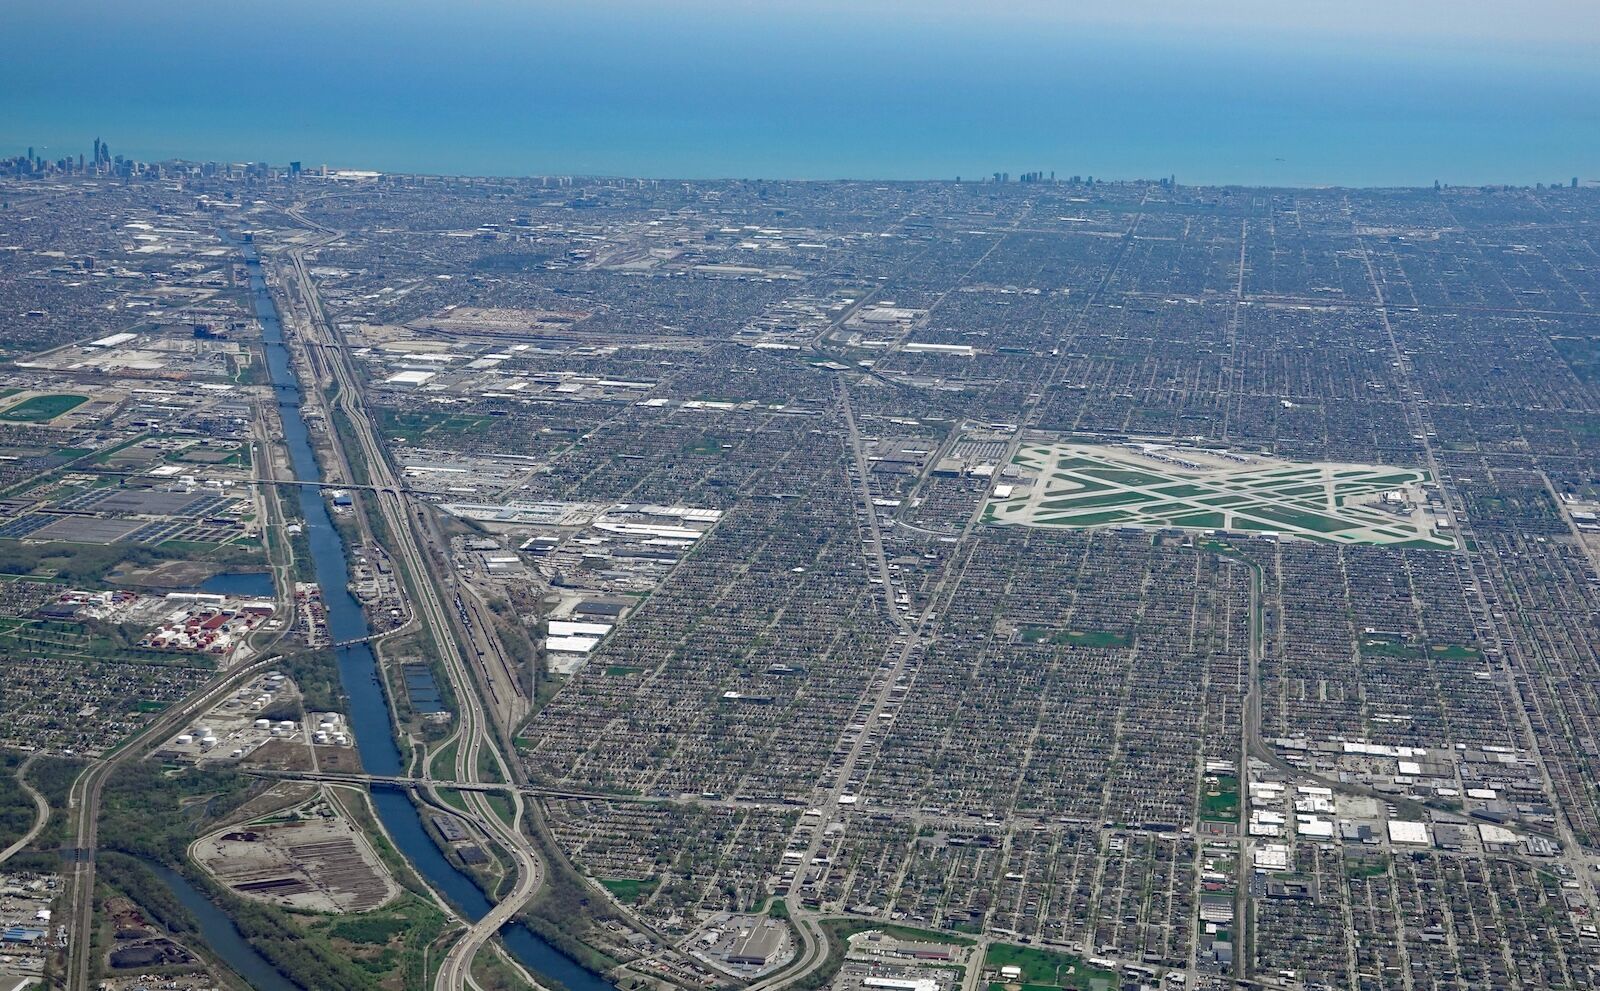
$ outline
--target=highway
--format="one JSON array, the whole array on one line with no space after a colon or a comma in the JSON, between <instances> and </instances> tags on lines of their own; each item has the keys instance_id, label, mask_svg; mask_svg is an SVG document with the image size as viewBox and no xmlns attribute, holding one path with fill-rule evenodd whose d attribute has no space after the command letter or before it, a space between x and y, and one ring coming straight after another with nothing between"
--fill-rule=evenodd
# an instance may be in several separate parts
<instances>
[{"instance_id":1,"label":"highway","mask_svg":"<svg viewBox=\"0 0 1600 991\"><path fill-rule=\"evenodd\" d=\"M36 819L30 830L0 853L0 864L4 863L17 853L28 846L46 826L51 814L48 802L42 794L29 783L26 778L27 772L39 754L35 753L29 755L17 768L15 774L20 788L33 800L36 810Z\"/></svg>"},{"instance_id":2,"label":"highway","mask_svg":"<svg viewBox=\"0 0 1600 991\"><path fill-rule=\"evenodd\" d=\"M336 411L350 427L366 477L362 482L337 430L328 436L343 466L342 481L329 484L374 496L395 546L387 548L410 581L410 594L418 600L417 617L432 634L448 668L454 654L469 650L478 671L456 687L461 698L478 698L478 692L464 691L477 681L502 747L511 753L511 735L532 708L511 661L500 643L482 603L473 594L463 595L443 558L449 551L428 508L407 503L409 489L395 474L364 401L363 383L326 314L305 264L303 247L290 250L279 273L295 332L290 344L300 351L311 371L309 397L322 404L332 425ZM326 398L330 391L337 391L331 403ZM452 599L447 609L442 595Z\"/></svg>"},{"instance_id":3,"label":"highway","mask_svg":"<svg viewBox=\"0 0 1600 991\"><path fill-rule=\"evenodd\" d=\"M521 777L514 761L507 761L501 747L510 752L510 737L526 703L519 701L519 685L487 619L458 594L448 592L457 582L436 563L447 551L426 509L407 503L363 401L361 380L344 348L327 346L340 343L305 265L303 249L291 250L281 271L286 294L291 280L301 308L291 308L297 331L294 337L316 380L311 393L323 403L333 424L335 411L342 416L357 446L370 488L364 490L374 501L388 530L386 545L412 601L414 618L431 635L458 702L453 787L459 789L477 825L510 859L517 881L509 893L452 945L437 974L437 991L457 991L474 986L470 968L479 949L535 895L543 881L543 863L521 830L525 811L522 794L509 789L513 821L508 824L496 813L486 794L469 786L514 781ZM357 479L340 430L329 434L346 467L346 479ZM425 764L422 777L432 792L431 769ZM497 781L485 782L483 768L489 767ZM468 666L476 663L484 692L478 692L480 680ZM457 619L468 635L457 637ZM331 404L325 398L334 387L337 391Z\"/></svg>"},{"instance_id":4,"label":"highway","mask_svg":"<svg viewBox=\"0 0 1600 991\"><path fill-rule=\"evenodd\" d=\"M89 766L75 781L69 792L68 807L75 824L74 845L75 853L67 876L66 915L71 921L66 983L70 991L90 991L92 970L90 955L94 918L95 853L98 835L99 808L103 787L111 772L128 760L143 754L150 742L166 738L206 712L243 684L273 668L276 657L259 659L232 670L183 705L171 707L111 755Z\"/></svg>"},{"instance_id":5,"label":"highway","mask_svg":"<svg viewBox=\"0 0 1600 991\"><path fill-rule=\"evenodd\" d=\"M375 509L413 617L405 629L424 629L431 638L458 701L453 768L435 770L428 760L418 773L394 777L297 773L304 780L417 788L435 797L441 788L458 791L474 825L508 857L516 881L508 894L455 941L442 961L434 985L436 991L458 991L475 986L470 970L478 952L542 886L545 866L521 828L528 813L524 797L544 792L520 787L520 767L511 759L511 734L530 709L513 665L495 635L492 616L473 590L457 580L448 563L449 548L429 508L415 501L396 476L364 400L362 381L346 347L325 312L304 259L306 247L294 247L276 257L277 290L283 300L285 338L302 368L302 389L307 403L321 406L330 425L341 425L329 433L336 460L323 487L349 488ZM846 429L853 487L860 507L863 548L883 598L884 613L897 635L885 651L886 671L869 700L868 727L880 722L898 683L914 680L921 653L932 640L938 606L964 570L961 559L953 560L919 613L910 614L895 602L900 580L887 563L878 514L871 502L866 451L851 406L849 384L841 378L838 409ZM815 973L827 960L829 946L813 912L801 905L798 885L791 885L786 897L801 947L794 966L754 987L776 989ZM836 815L858 769L870 765L872 734L863 732L852 742L837 775L820 790L825 822ZM510 822L503 820L490 800L497 794L510 802ZM816 855L821 831L811 836L806 863ZM86 775L84 787L98 789L104 770L98 776ZM965 537L977 523L977 512L962 531ZM79 845L93 847L92 829ZM1010 445L1012 453L1021 437L1020 429Z\"/></svg>"},{"instance_id":6,"label":"highway","mask_svg":"<svg viewBox=\"0 0 1600 991\"><path fill-rule=\"evenodd\" d=\"M286 341L296 359L306 401L320 405L332 425L335 404L347 421L372 484L359 483L343 438L336 430L328 436L336 463L328 466L331 481L315 483L318 487L354 489L373 497L389 534L385 544L392 556L413 610L406 625L383 636L425 629L436 644L460 704L455 738L460 741L454 787L468 789L481 782L483 767L493 767L502 781L513 780L514 764L509 767L488 735L490 726L438 590L454 578L440 577L423 545L442 546L430 520L419 507L414 519L406 502L405 487L397 483L361 400L359 381L343 348L339 347L304 264L300 248L289 252L278 289ZM515 821L509 826L501 821L483 795L464 791L475 820L484 833L509 854L519 882L499 907L469 929L441 971L439 987L473 987L469 970L477 949L538 890L542 875L537 855L519 831L523 812L522 796L510 793ZM488 624L480 619L478 630L469 638L480 661L489 657L509 666ZM491 709L507 742L519 709L499 700L491 674L485 680L496 703ZM102 766L81 780L84 801L97 806L99 788L109 768ZM92 820L80 832L79 847L93 847ZM498 694L513 696L516 679L502 675ZM257 481L268 486L285 483L270 472L270 459L263 459L269 467ZM425 777L408 782L435 794L435 785ZM76 865L91 889L93 864ZM336 387L338 397L331 405L326 398ZM469 618L461 603L457 605L464 621ZM333 238L338 232L318 228Z\"/></svg>"}]
</instances>

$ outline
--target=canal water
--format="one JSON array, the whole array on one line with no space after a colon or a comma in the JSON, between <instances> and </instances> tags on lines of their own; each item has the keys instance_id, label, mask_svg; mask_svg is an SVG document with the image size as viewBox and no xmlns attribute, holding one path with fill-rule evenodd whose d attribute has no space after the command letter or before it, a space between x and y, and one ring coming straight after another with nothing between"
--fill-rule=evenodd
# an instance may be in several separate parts
<instances>
[{"instance_id":1,"label":"canal water","mask_svg":"<svg viewBox=\"0 0 1600 991\"><path fill-rule=\"evenodd\" d=\"M402 775L406 761L392 734L389 707L379 680L377 661L369 645L362 643L337 649L337 662L349 709L348 716L363 768L374 775ZM372 802L395 845L427 882L473 921L484 917L493 905L471 879L452 865L425 831L418 808L403 791L374 788ZM244 244L243 249L257 316L262 326L266 359L294 472L298 480L320 480L321 475L300 409L301 391L282 334L275 302L266 286L254 245ZM299 485L297 493L333 642L364 638L370 633L360 604L350 592L345 548L319 488ZM500 932L510 952L534 975L575 991L617 991L615 986L566 955L523 924L514 923ZM240 939L229 921L226 932L202 930L214 950L261 991L280 991L292 987L273 971L269 981L259 973L264 959ZM179 876L169 871L163 873L180 897L203 897ZM198 908L195 913L204 919L216 914Z\"/></svg>"},{"instance_id":2,"label":"canal water","mask_svg":"<svg viewBox=\"0 0 1600 991\"><path fill-rule=\"evenodd\" d=\"M190 881L166 865L154 860L143 861L170 888L178 899L194 916L205 944L256 991L300 991L297 986L279 973L270 962L245 940L231 919L217 911L205 894L192 885Z\"/></svg>"}]
</instances>

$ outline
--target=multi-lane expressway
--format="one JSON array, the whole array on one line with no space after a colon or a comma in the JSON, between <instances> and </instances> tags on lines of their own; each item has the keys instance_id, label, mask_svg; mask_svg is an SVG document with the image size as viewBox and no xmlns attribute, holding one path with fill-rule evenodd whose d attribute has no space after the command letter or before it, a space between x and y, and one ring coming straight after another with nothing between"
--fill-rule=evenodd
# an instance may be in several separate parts
<instances>
[{"instance_id":1,"label":"multi-lane expressway","mask_svg":"<svg viewBox=\"0 0 1600 991\"><path fill-rule=\"evenodd\" d=\"M363 401L363 385L324 310L300 249L289 251L281 276L293 282L298 302L295 338L318 383L328 381L334 394L328 413L342 417L359 451L345 451L340 431L330 432L351 480L355 477L350 457L357 454L366 473L368 490L388 530L388 550L404 578L416 618L434 642L458 702L454 775L473 820L511 859L517 882L486 915L475 923L452 946L440 968L434 987L442 991L457 991L473 985L471 967L477 951L533 897L543 880L543 864L522 829L524 802L518 791L508 791L513 820L504 822L483 792L465 787L483 782L485 766L502 782L518 780L520 769L501 752L526 705L518 701L519 687L510 663L482 615L476 621L458 594L444 601L455 581L439 565L440 538L426 510L407 503ZM425 765L422 777L428 778L432 770ZM469 665L478 665L478 678Z\"/></svg>"},{"instance_id":2,"label":"multi-lane expressway","mask_svg":"<svg viewBox=\"0 0 1600 991\"><path fill-rule=\"evenodd\" d=\"M48 823L50 816L50 807L44 796L27 781L27 773L38 754L34 753L27 757L15 771L16 779L20 787L35 804L35 821L31 828L4 850L0 850L0 864L2 864L31 843Z\"/></svg>"}]
</instances>

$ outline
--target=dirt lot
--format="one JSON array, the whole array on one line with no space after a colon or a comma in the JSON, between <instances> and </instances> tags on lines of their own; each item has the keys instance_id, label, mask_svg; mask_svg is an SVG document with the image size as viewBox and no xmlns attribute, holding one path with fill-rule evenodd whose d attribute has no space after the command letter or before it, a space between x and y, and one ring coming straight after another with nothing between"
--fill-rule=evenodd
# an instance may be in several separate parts
<instances>
[{"instance_id":1,"label":"dirt lot","mask_svg":"<svg viewBox=\"0 0 1600 991\"><path fill-rule=\"evenodd\" d=\"M288 815L232 827L200 839L191 851L199 865L240 895L296 909L336 913L368 911L388 902L400 889L364 838L350 821L334 815L328 803L316 801Z\"/></svg>"}]
</instances>

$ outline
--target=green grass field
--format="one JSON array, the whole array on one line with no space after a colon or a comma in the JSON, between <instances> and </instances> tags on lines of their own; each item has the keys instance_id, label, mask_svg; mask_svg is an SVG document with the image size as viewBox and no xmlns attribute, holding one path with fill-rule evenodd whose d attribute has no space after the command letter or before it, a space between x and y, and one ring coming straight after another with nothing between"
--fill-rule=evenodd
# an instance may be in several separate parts
<instances>
[{"instance_id":1,"label":"green grass field","mask_svg":"<svg viewBox=\"0 0 1600 991\"><path fill-rule=\"evenodd\" d=\"M1084 473L1112 482L1125 485L1159 485L1166 481L1164 477L1140 471L1112 468L1087 468Z\"/></svg>"},{"instance_id":2,"label":"green grass field","mask_svg":"<svg viewBox=\"0 0 1600 991\"><path fill-rule=\"evenodd\" d=\"M1171 525L1190 529L1219 529L1225 526L1226 518L1222 513L1200 513L1184 516L1172 517L1169 521Z\"/></svg>"},{"instance_id":3,"label":"green grass field","mask_svg":"<svg viewBox=\"0 0 1600 991\"><path fill-rule=\"evenodd\" d=\"M1133 520L1137 518L1131 513L1123 510L1110 510L1101 512L1077 515L1073 516L1069 525L1078 526L1093 526Z\"/></svg>"},{"instance_id":4,"label":"green grass field","mask_svg":"<svg viewBox=\"0 0 1600 991\"><path fill-rule=\"evenodd\" d=\"M35 396L14 405L0 413L0 419L16 422L47 422L87 402L88 396L72 394L51 394Z\"/></svg>"},{"instance_id":5,"label":"green grass field","mask_svg":"<svg viewBox=\"0 0 1600 991\"><path fill-rule=\"evenodd\" d=\"M1349 522L1295 509L1273 506L1251 506L1245 511L1265 520L1278 522L1290 527L1324 533L1332 533L1351 528Z\"/></svg>"},{"instance_id":6,"label":"green grass field","mask_svg":"<svg viewBox=\"0 0 1600 991\"><path fill-rule=\"evenodd\" d=\"M515 810L510 799L506 795L498 793L489 793L486 797L487 802L500 820L508 826L514 826L515 816Z\"/></svg>"},{"instance_id":7,"label":"green grass field","mask_svg":"<svg viewBox=\"0 0 1600 991\"><path fill-rule=\"evenodd\" d=\"M428 434L457 435L473 433L487 428L493 417L417 411L400 411L385 407L378 407L380 430L414 444Z\"/></svg>"},{"instance_id":8,"label":"green grass field","mask_svg":"<svg viewBox=\"0 0 1600 991\"><path fill-rule=\"evenodd\" d=\"M1359 653L1363 656L1385 657L1399 659L1416 659L1423 655L1421 648L1403 641L1374 638L1364 638L1359 646Z\"/></svg>"},{"instance_id":9,"label":"green grass field","mask_svg":"<svg viewBox=\"0 0 1600 991\"><path fill-rule=\"evenodd\" d=\"M1022 974L1019 983L1025 991L1036 989L1073 989L1077 991L1098 991L1116 987L1116 974L1109 970L1090 966L1080 957L1074 954L1000 943L990 944L985 957L984 966L996 970L1010 966L1020 967ZM996 982L989 985L992 991L1008 986Z\"/></svg>"},{"instance_id":10,"label":"green grass field","mask_svg":"<svg viewBox=\"0 0 1600 991\"><path fill-rule=\"evenodd\" d=\"M454 777L454 769L459 740L453 740L436 752L430 762L431 773L436 777L447 779Z\"/></svg>"},{"instance_id":11,"label":"green grass field","mask_svg":"<svg viewBox=\"0 0 1600 991\"><path fill-rule=\"evenodd\" d=\"M602 878L599 883L623 904L637 904L654 891L659 881L655 878L636 879L622 878Z\"/></svg>"},{"instance_id":12,"label":"green grass field","mask_svg":"<svg viewBox=\"0 0 1600 991\"><path fill-rule=\"evenodd\" d=\"M1044 508L1057 509L1077 509L1101 507L1112 507L1157 501L1157 496L1139 492L1124 491L1090 495L1080 498L1069 498L1043 503Z\"/></svg>"},{"instance_id":13,"label":"green grass field","mask_svg":"<svg viewBox=\"0 0 1600 991\"><path fill-rule=\"evenodd\" d=\"M1131 646L1132 635L1101 631L1062 630L1045 627L1027 626L1020 629L1019 636L1023 642L1033 644L1047 642L1062 645L1071 645L1102 648Z\"/></svg>"},{"instance_id":14,"label":"green grass field","mask_svg":"<svg viewBox=\"0 0 1600 991\"><path fill-rule=\"evenodd\" d=\"M1231 775L1219 775L1214 794L1209 789L1200 795L1200 819L1207 821L1234 822L1239 819L1239 786L1238 777Z\"/></svg>"},{"instance_id":15,"label":"green grass field","mask_svg":"<svg viewBox=\"0 0 1600 991\"><path fill-rule=\"evenodd\" d=\"M1354 879L1362 879L1374 877L1387 873L1389 869L1389 862L1387 856L1380 855L1376 856L1347 856L1345 860L1345 868L1347 877Z\"/></svg>"}]
</instances>

